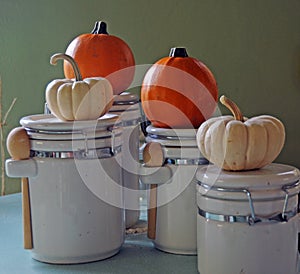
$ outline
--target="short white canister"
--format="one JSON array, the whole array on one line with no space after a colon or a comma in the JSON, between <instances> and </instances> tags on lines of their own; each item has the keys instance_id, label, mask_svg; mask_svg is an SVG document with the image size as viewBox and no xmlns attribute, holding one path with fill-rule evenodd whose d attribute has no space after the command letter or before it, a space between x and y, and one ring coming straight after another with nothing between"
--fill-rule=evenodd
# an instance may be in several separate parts
<instances>
[{"instance_id":1,"label":"short white canister","mask_svg":"<svg viewBox=\"0 0 300 274\"><path fill-rule=\"evenodd\" d=\"M162 145L165 162L163 166L157 170L157 168L148 168L144 166L142 169L141 181L146 184L158 184L157 193L156 235L153 241L156 248L166 252L177 254L192 255L197 255L197 233L196 224L197 214L196 191L196 183L195 176L199 165L207 165L207 160L201 156L196 143L196 131L193 129L177 129L157 128L150 125L146 129L148 134L146 138L147 143L154 142L158 142Z\"/></svg>"},{"instance_id":2,"label":"short white canister","mask_svg":"<svg viewBox=\"0 0 300 274\"><path fill-rule=\"evenodd\" d=\"M197 192L198 215L197 219L198 271L202 274L236 274L247 273L264 274L268 273L277 274L293 274L298 273L298 236L299 230L298 196L300 189L299 181L300 173L298 169L292 166L274 163L257 170L240 172L229 172L221 170L215 166L210 165L199 170L197 174L198 183Z\"/></svg>"},{"instance_id":3,"label":"short white canister","mask_svg":"<svg viewBox=\"0 0 300 274\"><path fill-rule=\"evenodd\" d=\"M122 150L122 171L124 191L125 221L126 229L136 224L139 219L140 211L140 204L139 199L140 195L139 190L139 168L140 164L139 162L140 132L141 112L139 100L138 96L135 94L127 92L123 92L122 94L115 96L113 105L109 112L110 113L119 115L123 130L122 139L123 137Z\"/></svg>"},{"instance_id":4,"label":"short white canister","mask_svg":"<svg viewBox=\"0 0 300 274\"><path fill-rule=\"evenodd\" d=\"M120 250L124 240L124 216L121 169L119 165L121 155L122 129L115 124L118 119L117 115L106 115L95 121L62 122L53 116L49 115L34 115L22 118L20 123L27 131L30 138L31 150L31 157L27 160L14 161L10 159L6 161L6 171L8 176L15 177L29 177L32 235L33 241L32 258L44 262L60 264L68 264L88 262L104 259L114 255Z\"/></svg>"}]
</instances>

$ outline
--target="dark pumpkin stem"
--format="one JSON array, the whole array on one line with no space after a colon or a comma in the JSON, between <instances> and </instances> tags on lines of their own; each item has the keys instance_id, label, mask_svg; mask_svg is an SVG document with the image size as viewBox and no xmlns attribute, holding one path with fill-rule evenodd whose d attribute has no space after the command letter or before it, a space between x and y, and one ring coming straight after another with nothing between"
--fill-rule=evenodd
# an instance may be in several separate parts
<instances>
[{"instance_id":1,"label":"dark pumpkin stem","mask_svg":"<svg viewBox=\"0 0 300 274\"><path fill-rule=\"evenodd\" d=\"M171 48L169 55L169 57L188 57L188 55L186 49L187 48L177 47L173 47L175 48Z\"/></svg>"},{"instance_id":2,"label":"dark pumpkin stem","mask_svg":"<svg viewBox=\"0 0 300 274\"><path fill-rule=\"evenodd\" d=\"M92 34L108 34L107 29L107 24L105 22L101 21L97 21L95 24L94 28L92 32Z\"/></svg>"}]
</instances>

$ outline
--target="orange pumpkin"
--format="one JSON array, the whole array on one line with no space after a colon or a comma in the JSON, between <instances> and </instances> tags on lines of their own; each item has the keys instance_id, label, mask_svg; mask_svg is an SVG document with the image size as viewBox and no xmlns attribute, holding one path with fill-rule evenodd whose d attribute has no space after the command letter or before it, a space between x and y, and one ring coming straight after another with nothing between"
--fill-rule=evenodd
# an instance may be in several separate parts
<instances>
[{"instance_id":1,"label":"orange pumpkin","mask_svg":"<svg viewBox=\"0 0 300 274\"><path fill-rule=\"evenodd\" d=\"M194 58L188 56L185 48L172 48L169 57L162 58L153 65L146 73L141 88L141 100L144 111L147 117L155 127L174 128L198 128L200 124L211 116L215 110L217 104L218 92L216 81L211 71L200 61Z\"/></svg>"},{"instance_id":2,"label":"orange pumpkin","mask_svg":"<svg viewBox=\"0 0 300 274\"><path fill-rule=\"evenodd\" d=\"M80 69L83 78L96 77L106 77L111 83L113 88L114 94L119 94L128 88L132 82L134 75L134 68L135 62L133 54L128 45L121 39L107 33L105 22L96 22L94 29L91 33L79 35L68 46L65 53L74 58ZM75 77L72 67L68 62L64 62L64 73L66 77L70 79Z\"/></svg>"}]
</instances>

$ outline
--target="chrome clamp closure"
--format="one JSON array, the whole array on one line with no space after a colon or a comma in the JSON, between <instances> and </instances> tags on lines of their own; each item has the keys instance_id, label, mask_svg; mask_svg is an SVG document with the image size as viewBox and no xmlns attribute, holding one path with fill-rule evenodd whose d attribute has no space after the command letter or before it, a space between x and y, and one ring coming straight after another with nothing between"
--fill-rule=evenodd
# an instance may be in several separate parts
<instances>
[{"instance_id":1,"label":"chrome clamp closure","mask_svg":"<svg viewBox=\"0 0 300 274\"><path fill-rule=\"evenodd\" d=\"M115 153L115 134L114 127L109 127L108 130L111 134L111 154L114 155Z\"/></svg>"},{"instance_id":2,"label":"chrome clamp closure","mask_svg":"<svg viewBox=\"0 0 300 274\"><path fill-rule=\"evenodd\" d=\"M91 149L87 151L77 151L73 153L73 158L76 159L80 160L91 159L100 159L113 157L119 153L121 152L121 146L117 146L119 147L115 147L114 146L113 151L111 147L102 148L98 149Z\"/></svg>"},{"instance_id":3,"label":"chrome clamp closure","mask_svg":"<svg viewBox=\"0 0 300 274\"><path fill-rule=\"evenodd\" d=\"M178 165L204 165L208 164L208 160L205 158L198 158L194 159L184 158L166 158L165 163L165 164Z\"/></svg>"},{"instance_id":4,"label":"chrome clamp closure","mask_svg":"<svg viewBox=\"0 0 300 274\"><path fill-rule=\"evenodd\" d=\"M119 147L115 147L113 153L111 148L110 147L94 149L83 150L73 151L41 151L31 150L30 153L30 157L32 158L36 157L37 158L43 158L64 159L76 159L80 160L87 159L94 159L109 158L114 156L121 152L121 146L117 146Z\"/></svg>"},{"instance_id":5,"label":"chrome clamp closure","mask_svg":"<svg viewBox=\"0 0 300 274\"><path fill-rule=\"evenodd\" d=\"M133 98L133 100L123 101L115 101L114 100L113 105L133 105L139 103L140 100L138 99L134 100Z\"/></svg>"},{"instance_id":6,"label":"chrome clamp closure","mask_svg":"<svg viewBox=\"0 0 300 274\"><path fill-rule=\"evenodd\" d=\"M141 118L136 118L138 119L129 120L125 120L122 122L122 126L125 127L135 126L140 124L141 120Z\"/></svg>"},{"instance_id":7,"label":"chrome clamp closure","mask_svg":"<svg viewBox=\"0 0 300 274\"><path fill-rule=\"evenodd\" d=\"M247 222L250 226L260 222L268 222L272 221L279 222L287 222L291 218L297 214L297 209L292 210L287 212L288 203L290 195L288 190L297 187L300 183L298 179L297 181L287 184L283 185L281 189L285 193L285 197L282 212L273 216L268 217L268 218L257 216L254 209L253 200L251 193L247 188L226 188L215 186L210 186L201 182L197 184L207 190L213 190L222 192L241 193L246 194L248 200L250 211L250 216L243 216L225 215L212 213L204 211L198 207L198 214L208 219L226 222Z\"/></svg>"},{"instance_id":8,"label":"chrome clamp closure","mask_svg":"<svg viewBox=\"0 0 300 274\"><path fill-rule=\"evenodd\" d=\"M287 216L288 218L283 219L281 213L275 215L268 218L258 217L255 219L251 216L227 215L217 214L208 212L203 210L198 207L198 214L203 217L207 219L223 222L236 223L247 223L251 226L257 223L272 222L286 222L291 218L297 214L296 210L294 211L287 212Z\"/></svg>"},{"instance_id":9,"label":"chrome clamp closure","mask_svg":"<svg viewBox=\"0 0 300 274\"><path fill-rule=\"evenodd\" d=\"M160 140L172 140L179 141L181 140L179 136L167 136L159 135L151 133L148 133L148 136L153 139ZM186 137L183 139L188 140L193 140L196 138L194 137Z\"/></svg>"},{"instance_id":10,"label":"chrome clamp closure","mask_svg":"<svg viewBox=\"0 0 300 274\"><path fill-rule=\"evenodd\" d=\"M288 206L289 196L289 190L298 186L299 186L300 182L298 179L296 182L293 182L289 184L286 184L282 186L282 190L285 194L284 206L283 207L282 216L280 216L284 219L287 219L289 216L288 212L286 210Z\"/></svg>"}]
</instances>

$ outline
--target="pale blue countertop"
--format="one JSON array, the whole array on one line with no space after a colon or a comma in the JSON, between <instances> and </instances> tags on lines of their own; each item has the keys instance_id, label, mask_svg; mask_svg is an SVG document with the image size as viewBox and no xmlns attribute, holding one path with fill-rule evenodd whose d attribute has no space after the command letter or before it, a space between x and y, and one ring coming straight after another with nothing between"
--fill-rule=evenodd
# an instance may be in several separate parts
<instances>
[{"instance_id":1,"label":"pale blue countertop","mask_svg":"<svg viewBox=\"0 0 300 274\"><path fill-rule=\"evenodd\" d=\"M40 273L44 274L51 273L58 273L62 274L67 273L77 274L82 273L98 273L113 274L117 273L124 274L144 273L167 274L192 274L197 273L197 256L189 256L169 254L155 249L152 242L148 239L145 233L128 235L123 246L118 254L108 259L91 263L72 265L55 265L38 262L31 258L30 250L23 250L22 222L21 209L21 194L13 194L1 197L0 198L0 274L25 274Z\"/></svg>"}]
</instances>

